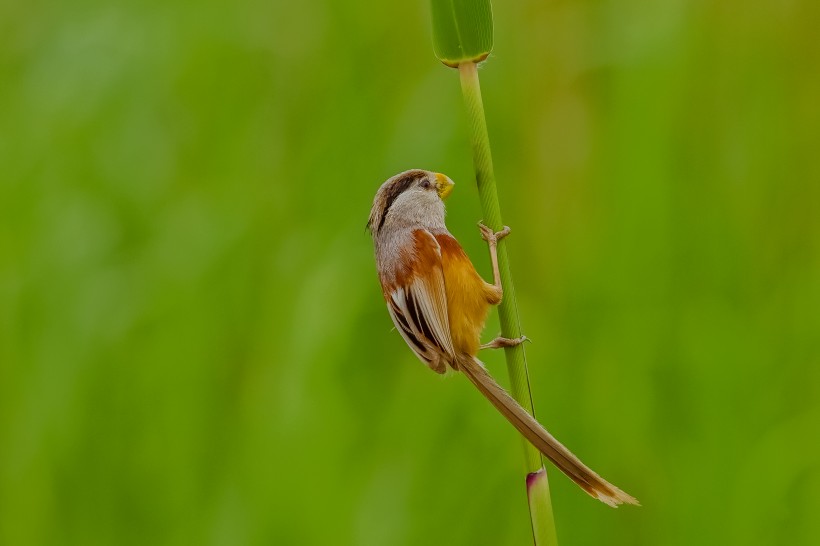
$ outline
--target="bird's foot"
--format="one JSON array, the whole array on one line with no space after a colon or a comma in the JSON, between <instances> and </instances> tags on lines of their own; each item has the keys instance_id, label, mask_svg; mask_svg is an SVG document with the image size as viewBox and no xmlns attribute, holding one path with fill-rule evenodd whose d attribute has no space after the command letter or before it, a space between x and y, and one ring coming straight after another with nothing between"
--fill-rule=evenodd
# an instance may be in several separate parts
<instances>
[{"instance_id":1,"label":"bird's foot","mask_svg":"<svg viewBox=\"0 0 820 546\"><path fill-rule=\"evenodd\" d=\"M480 345L480 349L493 349L514 347L519 345L527 341L532 342L527 336L522 336L518 338L510 338L498 337L486 344Z\"/></svg>"},{"instance_id":2,"label":"bird's foot","mask_svg":"<svg viewBox=\"0 0 820 546\"><path fill-rule=\"evenodd\" d=\"M480 230L482 239L486 241L489 245L494 245L508 235L511 231L508 226L504 226L502 230L497 232L492 232L494 231L483 223L483 222L479 222L478 226Z\"/></svg>"}]
</instances>

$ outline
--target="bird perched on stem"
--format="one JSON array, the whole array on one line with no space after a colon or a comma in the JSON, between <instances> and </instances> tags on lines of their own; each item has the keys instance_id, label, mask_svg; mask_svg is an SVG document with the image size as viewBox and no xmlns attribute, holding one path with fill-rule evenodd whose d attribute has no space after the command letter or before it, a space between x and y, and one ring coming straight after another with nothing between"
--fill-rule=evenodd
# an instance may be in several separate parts
<instances>
[{"instance_id":1,"label":"bird perched on stem","mask_svg":"<svg viewBox=\"0 0 820 546\"><path fill-rule=\"evenodd\" d=\"M367 226L373 238L378 272L389 314L400 334L419 359L435 372L444 373L449 369L462 372L519 432L571 479L592 496L611 506L623 503L638 504L637 500L601 478L560 443L496 382L476 357L480 348L510 347L523 342L525 338L515 339L497 338L484 346L479 343L490 306L499 304L503 296L496 249L498 240L510 234L509 228L496 232L479 223L482 238L488 243L493 271L493 284L483 280L458 242L446 229L444 199L451 193L454 184L446 175L422 170L408 170L387 180L376 193Z\"/></svg>"}]
</instances>

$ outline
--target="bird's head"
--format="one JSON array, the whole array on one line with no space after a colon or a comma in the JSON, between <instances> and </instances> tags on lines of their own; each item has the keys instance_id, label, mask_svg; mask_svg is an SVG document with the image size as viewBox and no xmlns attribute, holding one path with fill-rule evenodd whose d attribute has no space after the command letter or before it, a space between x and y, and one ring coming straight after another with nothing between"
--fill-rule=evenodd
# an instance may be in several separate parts
<instances>
[{"instance_id":1,"label":"bird's head","mask_svg":"<svg viewBox=\"0 0 820 546\"><path fill-rule=\"evenodd\" d=\"M387 224L409 225L418 224L424 227L444 226L444 207L443 200L447 198L451 192L454 184L450 178L442 174L418 169L414 169L397 174L386 181L376 193L367 226L374 236Z\"/></svg>"}]
</instances>

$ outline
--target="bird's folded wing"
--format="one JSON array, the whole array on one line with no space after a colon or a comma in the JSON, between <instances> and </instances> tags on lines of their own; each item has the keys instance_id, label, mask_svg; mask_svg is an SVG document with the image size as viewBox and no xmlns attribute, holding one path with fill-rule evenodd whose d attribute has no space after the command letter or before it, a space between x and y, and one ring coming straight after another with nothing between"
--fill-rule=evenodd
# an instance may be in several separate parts
<instances>
[{"instance_id":1,"label":"bird's folded wing","mask_svg":"<svg viewBox=\"0 0 820 546\"><path fill-rule=\"evenodd\" d=\"M406 264L413 275L408 275L404 283L393 288L388 295L388 311L404 339L419 357L428 364L437 360L436 355L448 356L451 360L455 355L449 325L446 293L439 245L433 236L426 230L418 230L414 233L415 251L410 259L415 263Z\"/></svg>"}]
</instances>

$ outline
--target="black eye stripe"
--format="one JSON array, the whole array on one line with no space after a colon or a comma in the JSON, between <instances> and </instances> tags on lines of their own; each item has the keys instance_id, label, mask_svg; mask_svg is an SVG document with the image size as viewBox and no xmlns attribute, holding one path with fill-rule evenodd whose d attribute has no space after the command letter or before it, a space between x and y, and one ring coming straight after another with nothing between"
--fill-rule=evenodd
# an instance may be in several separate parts
<instances>
[{"instance_id":1,"label":"black eye stripe","mask_svg":"<svg viewBox=\"0 0 820 546\"><path fill-rule=\"evenodd\" d=\"M422 173L421 171L412 171L401 178L395 181L391 186L385 202L385 207L378 226L377 231L381 229L386 219L388 212L394 201L416 181Z\"/></svg>"}]
</instances>

